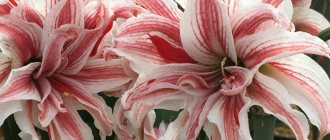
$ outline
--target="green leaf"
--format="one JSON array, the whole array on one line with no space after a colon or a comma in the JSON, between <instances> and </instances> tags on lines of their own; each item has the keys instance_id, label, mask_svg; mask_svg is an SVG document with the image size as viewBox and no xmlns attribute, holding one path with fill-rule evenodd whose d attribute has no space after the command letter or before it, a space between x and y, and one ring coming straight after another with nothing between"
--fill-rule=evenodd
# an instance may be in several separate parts
<instances>
[{"instance_id":1,"label":"green leaf","mask_svg":"<svg viewBox=\"0 0 330 140\"><path fill-rule=\"evenodd\" d=\"M320 33L318 36L319 37L323 40L326 41L330 39L330 27L326 29L321 32Z\"/></svg>"}]
</instances>

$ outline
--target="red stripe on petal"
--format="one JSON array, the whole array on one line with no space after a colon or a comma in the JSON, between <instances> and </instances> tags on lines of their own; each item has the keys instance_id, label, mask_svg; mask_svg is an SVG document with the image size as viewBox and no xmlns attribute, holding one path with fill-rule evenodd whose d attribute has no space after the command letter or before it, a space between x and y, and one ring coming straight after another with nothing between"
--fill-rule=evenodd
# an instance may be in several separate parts
<instances>
[{"instance_id":1,"label":"red stripe on petal","mask_svg":"<svg viewBox=\"0 0 330 140\"><path fill-rule=\"evenodd\" d=\"M268 112L269 112L282 121L288 125L294 132L298 140L299 139L307 139L309 128L308 122L306 118L302 113L292 109L290 106L291 102L290 101L291 95L290 97L287 91L280 83L273 79L269 77L259 73L257 73L253 80L252 84L248 87L247 92L248 90L248 95L251 99L262 107Z\"/></svg>"}]
</instances>

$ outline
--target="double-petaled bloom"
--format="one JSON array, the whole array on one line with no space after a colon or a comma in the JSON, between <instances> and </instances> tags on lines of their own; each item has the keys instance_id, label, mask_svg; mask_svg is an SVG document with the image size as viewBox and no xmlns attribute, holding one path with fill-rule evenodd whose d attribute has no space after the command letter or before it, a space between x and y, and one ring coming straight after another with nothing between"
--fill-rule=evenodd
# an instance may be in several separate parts
<instances>
[{"instance_id":1,"label":"double-petaled bloom","mask_svg":"<svg viewBox=\"0 0 330 140\"><path fill-rule=\"evenodd\" d=\"M293 9L291 1L265 0L248 1L244 0L190 0L184 12L180 11L174 1L160 0L151 1L143 0L134 0L151 12L129 19L118 28L114 51L130 60L132 68L140 74L135 86L124 94L121 100L123 106L126 111L126 116L136 128L144 126L145 118L150 111L156 108L176 110L183 109L176 120L169 125L163 139L195 139L203 127L210 139L251 139L248 123L248 113L251 106L258 105L267 113L273 115L291 128L299 140L306 140L309 132L309 127L307 119L303 113L291 108L291 104L297 105L301 108L312 123L319 128L321 138L330 131L330 115L329 96L330 80L322 68L304 53L328 56L330 51L326 43L311 34L303 32L295 32L294 25L291 21ZM151 131L145 131L150 136L158 137ZM294 2L295 6L300 2Z\"/></svg>"},{"instance_id":2,"label":"double-petaled bloom","mask_svg":"<svg viewBox=\"0 0 330 140\"><path fill-rule=\"evenodd\" d=\"M92 133L89 127L79 116L77 110L86 110L93 116L96 127L100 129L101 138L111 134L113 123L109 115L111 111L96 94L103 91L118 91L127 86L135 75L128 69L126 61L120 58L107 61L101 57L93 57L97 52L104 36L111 29L113 20L113 11L107 8L104 2L96 0L62 0L22 1L16 2L11 0L8 4L10 9L7 13L1 11L0 22L1 49L0 58L0 107L1 113L0 118L0 125L10 115L14 113L15 118L18 125L22 130L21 137L26 138L39 139L33 126L36 126L48 132L51 139L93 139Z\"/></svg>"}]
</instances>

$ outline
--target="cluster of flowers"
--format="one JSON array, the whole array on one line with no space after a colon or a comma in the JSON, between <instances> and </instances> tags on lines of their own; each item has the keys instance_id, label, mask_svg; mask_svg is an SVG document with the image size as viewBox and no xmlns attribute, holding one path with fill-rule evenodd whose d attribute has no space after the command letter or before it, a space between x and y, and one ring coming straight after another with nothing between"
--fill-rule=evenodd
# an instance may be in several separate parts
<instances>
[{"instance_id":1,"label":"cluster of flowers","mask_svg":"<svg viewBox=\"0 0 330 140\"><path fill-rule=\"evenodd\" d=\"M103 139L114 131L120 139L174 139L196 139L202 128L209 138L219 140L251 139L248 121L248 113L253 105L261 106L266 114L271 114L291 128L298 140L306 140L309 133L309 121L319 128L320 139L330 132L330 80L320 65L305 54L312 54L329 57L330 51L328 44L316 36L330 24L322 15L310 9L311 0L159 0L1 0L0 9L0 125L12 113L22 132L18 135L24 139L39 139L35 127L47 131L51 139L94 139L91 129L80 117L77 110L86 110L93 116L95 125L100 131L99 135ZM155 115L154 109L180 110L179 116L164 128L154 129ZM97 93L120 97L112 110ZM301 111L293 109L292 105L300 106Z\"/></svg>"}]
</instances>

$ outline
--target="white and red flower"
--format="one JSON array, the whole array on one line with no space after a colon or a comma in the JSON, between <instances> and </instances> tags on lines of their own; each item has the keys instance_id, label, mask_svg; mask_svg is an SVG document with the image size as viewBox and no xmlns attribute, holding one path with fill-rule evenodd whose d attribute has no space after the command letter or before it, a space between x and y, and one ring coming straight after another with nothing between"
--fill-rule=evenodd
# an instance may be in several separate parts
<instances>
[{"instance_id":1,"label":"white and red flower","mask_svg":"<svg viewBox=\"0 0 330 140\"><path fill-rule=\"evenodd\" d=\"M302 113L291 108L289 104L296 104L304 111L313 124L318 127L322 136L329 132L330 111L328 90L330 83L329 78L320 66L303 53L315 54L325 56L329 56L330 50L326 43L314 36L304 32L292 32L293 26L290 19L283 11L292 12L292 1L260 1L252 4L242 0L227 1L207 0L191 0L181 17L179 10L174 8L172 1L158 0L154 2L139 0L140 3L155 14L143 14L130 19L117 30L117 39L115 52L129 59L133 69L142 75L137 81L134 88L124 94L121 101L128 117L136 128L141 127L145 118L150 111L156 108L176 110L183 109L177 119L169 125L164 136L165 139L195 139L203 126L210 139L251 139L247 118L250 106L257 105L263 107L265 112L273 115L288 125L293 131L299 140L307 139L309 131L308 121ZM277 2L277 7L273 5Z\"/></svg>"},{"instance_id":2,"label":"white and red flower","mask_svg":"<svg viewBox=\"0 0 330 140\"><path fill-rule=\"evenodd\" d=\"M35 125L48 131L51 139L93 139L93 135L88 125L83 122L76 110L86 110L93 116L96 127L100 129L100 134L102 138L111 134L113 123L109 115L112 111L94 94L104 91L118 90L133 79L134 75L129 69L125 60L120 58L107 61L102 58L94 58L93 55L95 55L101 41L105 35L112 27L113 13L102 1L51 0L43 1L21 1L7 14L0 17L1 44L0 77L0 96L1 124L9 115L14 113L15 118L22 131L20 135L23 138L39 139L34 129Z\"/></svg>"}]
</instances>

